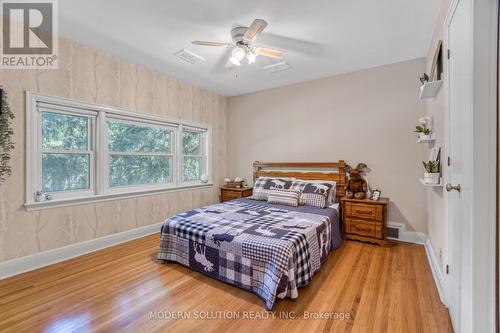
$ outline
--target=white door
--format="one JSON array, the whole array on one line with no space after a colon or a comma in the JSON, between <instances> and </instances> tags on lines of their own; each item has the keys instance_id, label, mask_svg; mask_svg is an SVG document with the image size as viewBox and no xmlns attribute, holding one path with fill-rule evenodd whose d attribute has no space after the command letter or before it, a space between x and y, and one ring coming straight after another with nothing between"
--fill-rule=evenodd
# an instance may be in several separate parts
<instances>
[{"instance_id":1,"label":"white door","mask_svg":"<svg viewBox=\"0 0 500 333\"><path fill-rule=\"evenodd\" d=\"M446 154L443 163L446 188L445 194L447 221L447 248L445 273L446 279L446 301L455 332L460 332L461 276L462 267L461 263L463 254L467 253L467 249L462 249L462 233L465 229L464 222L469 210L466 197L470 187L465 183L468 166L467 161L470 157L469 151L470 137L471 94L470 87L471 75L470 66L471 54L469 30L469 19L467 7L468 0L459 0L454 12L447 22L447 47L449 51L448 68L447 76L448 96L447 101L448 105L446 118L447 124L447 131Z\"/></svg>"}]
</instances>

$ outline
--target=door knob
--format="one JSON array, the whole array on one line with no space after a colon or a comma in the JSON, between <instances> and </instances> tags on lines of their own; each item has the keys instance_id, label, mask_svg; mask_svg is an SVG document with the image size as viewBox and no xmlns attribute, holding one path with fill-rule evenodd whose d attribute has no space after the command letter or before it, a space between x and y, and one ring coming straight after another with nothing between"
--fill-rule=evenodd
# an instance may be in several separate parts
<instances>
[{"instance_id":1,"label":"door knob","mask_svg":"<svg viewBox=\"0 0 500 333\"><path fill-rule=\"evenodd\" d=\"M461 188L460 184L459 184L455 186L452 186L449 182L446 186L446 191L451 192L452 190L456 190L456 191L460 192Z\"/></svg>"}]
</instances>

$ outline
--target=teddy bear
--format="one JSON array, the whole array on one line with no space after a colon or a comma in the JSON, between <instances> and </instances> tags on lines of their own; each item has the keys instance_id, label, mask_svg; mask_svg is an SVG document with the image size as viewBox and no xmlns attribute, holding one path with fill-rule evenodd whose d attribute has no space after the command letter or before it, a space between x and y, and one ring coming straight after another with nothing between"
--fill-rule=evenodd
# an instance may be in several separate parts
<instances>
[{"instance_id":1,"label":"teddy bear","mask_svg":"<svg viewBox=\"0 0 500 333\"><path fill-rule=\"evenodd\" d=\"M354 169L348 167L349 179L346 184L345 187L346 192L345 193L347 198L363 199L366 198L367 184L365 180L361 176L361 169L360 165L365 166L364 164L360 164Z\"/></svg>"}]
</instances>

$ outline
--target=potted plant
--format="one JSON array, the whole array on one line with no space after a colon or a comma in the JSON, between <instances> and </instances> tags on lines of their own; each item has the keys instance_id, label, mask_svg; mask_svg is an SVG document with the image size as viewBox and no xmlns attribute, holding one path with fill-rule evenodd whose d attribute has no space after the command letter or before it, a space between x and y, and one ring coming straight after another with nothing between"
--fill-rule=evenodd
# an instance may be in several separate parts
<instances>
[{"instance_id":1,"label":"potted plant","mask_svg":"<svg viewBox=\"0 0 500 333\"><path fill-rule=\"evenodd\" d=\"M423 85L428 82L430 78L429 77L426 73L423 73L423 75L419 77L419 79L422 84Z\"/></svg>"},{"instance_id":2,"label":"potted plant","mask_svg":"<svg viewBox=\"0 0 500 333\"><path fill-rule=\"evenodd\" d=\"M12 137L14 133L12 126L12 121L15 117L7 101L7 93L0 86L0 184L2 183L11 175L12 169L10 164L11 154L14 148L14 144L12 141Z\"/></svg>"},{"instance_id":3,"label":"potted plant","mask_svg":"<svg viewBox=\"0 0 500 333\"><path fill-rule=\"evenodd\" d=\"M429 116L424 116L426 117L421 117L418 121L418 123L415 128L415 132L419 135L419 139L431 139L432 137L432 130L429 128L432 120Z\"/></svg>"},{"instance_id":4,"label":"potted plant","mask_svg":"<svg viewBox=\"0 0 500 333\"><path fill-rule=\"evenodd\" d=\"M424 125L417 125L415 131L415 133L417 133L420 139L428 139L430 138L432 133L430 129L429 129Z\"/></svg>"},{"instance_id":5,"label":"potted plant","mask_svg":"<svg viewBox=\"0 0 500 333\"><path fill-rule=\"evenodd\" d=\"M427 161L429 162L422 161L423 165L426 171L424 174L424 182L428 184L438 184L440 179L439 165L439 161Z\"/></svg>"}]
</instances>

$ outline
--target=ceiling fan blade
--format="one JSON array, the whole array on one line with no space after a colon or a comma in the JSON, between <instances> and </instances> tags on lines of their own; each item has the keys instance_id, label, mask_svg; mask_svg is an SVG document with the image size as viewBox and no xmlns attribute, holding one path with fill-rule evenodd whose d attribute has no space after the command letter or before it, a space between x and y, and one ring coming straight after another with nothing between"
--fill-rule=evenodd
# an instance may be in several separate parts
<instances>
[{"instance_id":1,"label":"ceiling fan blade","mask_svg":"<svg viewBox=\"0 0 500 333\"><path fill-rule=\"evenodd\" d=\"M230 47L233 45L229 43L219 42L201 41L194 40L196 41L192 41L192 44L197 45L205 46L218 47Z\"/></svg>"},{"instance_id":2,"label":"ceiling fan blade","mask_svg":"<svg viewBox=\"0 0 500 333\"><path fill-rule=\"evenodd\" d=\"M256 53L259 55L280 59L283 58L283 52L276 50L267 48L259 47L256 49Z\"/></svg>"},{"instance_id":3,"label":"ceiling fan blade","mask_svg":"<svg viewBox=\"0 0 500 333\"><path fill-rule=\"evenodd\" d=\"M243 38L248 41L254 41L257 36L262 32L267 25L266 21L262 19L255 19L250 26L246 32Z\"/></svg>"}]
</instances>

